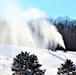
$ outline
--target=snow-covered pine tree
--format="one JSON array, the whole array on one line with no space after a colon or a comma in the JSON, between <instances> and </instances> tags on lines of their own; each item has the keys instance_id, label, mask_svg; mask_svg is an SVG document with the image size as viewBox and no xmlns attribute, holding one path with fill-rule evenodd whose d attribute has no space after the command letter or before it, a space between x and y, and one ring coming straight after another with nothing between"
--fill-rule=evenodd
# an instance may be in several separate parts
<instances>
[{"instance_id":1,"label":"snow-covered pine tree","mask_svg":"<svg viewBox=\"0 0 76 75\"><path fill-rule=\"evenodd\" d=\"M24 52L26 53L22 52L19 54L13 59L12 70L14 73L11 75L44 75L45 74L45 70L41 70L40 67L43 65L39 64L39 62L37 56L33 54L33 55L28 54L30 53Z\"/></svg>"},{"instance_id":2,"label":"snow-covered pine tree","mask_svg":"<svg viewBox=\"0 0 76 75\"><path fill-rule=\"evenodd\" d=\"M71 60L67 59L63 65L62 63L59 69L58 67L58 70L57 75L76 75L76 65L74 64L73 63Z\"/></svg>"}]
</instances>

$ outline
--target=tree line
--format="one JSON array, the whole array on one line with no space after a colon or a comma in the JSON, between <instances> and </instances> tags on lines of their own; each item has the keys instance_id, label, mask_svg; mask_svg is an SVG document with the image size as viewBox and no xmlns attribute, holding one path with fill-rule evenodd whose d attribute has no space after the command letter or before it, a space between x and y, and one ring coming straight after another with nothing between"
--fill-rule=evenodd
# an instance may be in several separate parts
<instances>
[{"instance_id":1,"label":"tree line","mask_svg":"<svg viewBox=\"0 0 76 75\"><path fill-rule=\"evenodd\" d=\"M66 47L66 50L71 51L76 51L76 20L75 19L71 19L68 17L59 17L56 19L49 19L50 23L51 22L56 26L63 37L64 42Z\"/></svg>"}]
</instances>

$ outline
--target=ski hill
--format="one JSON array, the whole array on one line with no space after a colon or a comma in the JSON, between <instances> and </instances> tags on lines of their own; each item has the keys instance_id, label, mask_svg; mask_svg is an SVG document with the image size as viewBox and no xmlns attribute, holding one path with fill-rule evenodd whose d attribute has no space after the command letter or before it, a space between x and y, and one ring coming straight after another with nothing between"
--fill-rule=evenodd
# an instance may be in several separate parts
<instances>
[{"instance_id":1,"label":"ski hill","mask_svg":"<svg viewBox=\"0 0 76 75\"><path fill-rule=\"evenodd\" d=\"M15 55L19 55L17 54L21 53L21 51L25 52L26 51L31 54L33 54L37 55L39 63L42 64L41 70L42 69L46 69L45 75L56 75L58 70L56 69L60 67L61 63L64 63L66 59L71 59L75 65L76 63L76 52L69 51L65 52L62 50L63 51L58 51L58 49L55 53L55 51L47 50L47 49L33 48L24 47L23 49L23 47L19 47L6 45L0 45L0 75L12 75L11 67L13 62L13 58L17 56Z\"/></svg>"}]
</instances>

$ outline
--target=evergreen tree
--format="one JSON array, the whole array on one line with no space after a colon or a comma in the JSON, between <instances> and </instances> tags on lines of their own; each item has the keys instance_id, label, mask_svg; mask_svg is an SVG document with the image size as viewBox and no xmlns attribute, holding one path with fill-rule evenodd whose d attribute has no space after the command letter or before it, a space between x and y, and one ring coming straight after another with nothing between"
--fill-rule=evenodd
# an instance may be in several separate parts
<instances>
[{"instance_id":1,"label":"evergreen tree","mask_svg":"<svg viewBox=\"0 0 76 75\"><path fill-rule=\"evenodd\" d=\"M67 59L63 65L62 63L59 69L58 67L58 71L57 74L60 75L76 75L76 65L74 64L73 63L71 60Z\"/></svg>"},{"instance_id":2,"label":"evergreen tree","mask_svg":"<svg viewBox=\"0 0 76 75\"><path fill-rule=\"evenodd\" d=\"M17 57L13 59L12 70L14 73L11 75L44 75L45 71L46 70L42 70L39 68L43 65L39 64L39 62L37 56L33 54L33 55L28 54L30 53L24 52L26 53L22 52L16 56Z\"/></svg>"}]
</instances>

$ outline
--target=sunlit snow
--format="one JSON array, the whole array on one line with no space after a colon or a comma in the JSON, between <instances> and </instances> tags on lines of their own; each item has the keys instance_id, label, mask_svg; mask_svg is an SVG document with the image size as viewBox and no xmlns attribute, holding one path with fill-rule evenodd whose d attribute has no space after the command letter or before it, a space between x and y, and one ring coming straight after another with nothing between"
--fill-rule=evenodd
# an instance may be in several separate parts
<instances>
[{"instance_id":1,"label":"sunlit snow","mask_svg":"<svg viewBox=\"0 0 76 75\"><path fill-rule=\"evenodd\" d=\"M59 68L62 62L63 63L64 63L66 59L71 59L74 63L75 65L76 63L76 52L65 52L67 53L63 52L63 51L64 50L55 52L50 50L49 52L47 49L30 48L26 48L28 47L24 48L16 47L5 45L0 45L0 75L12 75L11 67L13 62L13 58L17 55L19 55L17 54L21 52L21 51L25 52L26 51L30 53L30 54L34 54L37 55L38 59L40 64L42 64L42 68L41 66L42 69L46 69L45 75L56 75L57 73L57 68Z\"/></svg>"}]
</instances>

